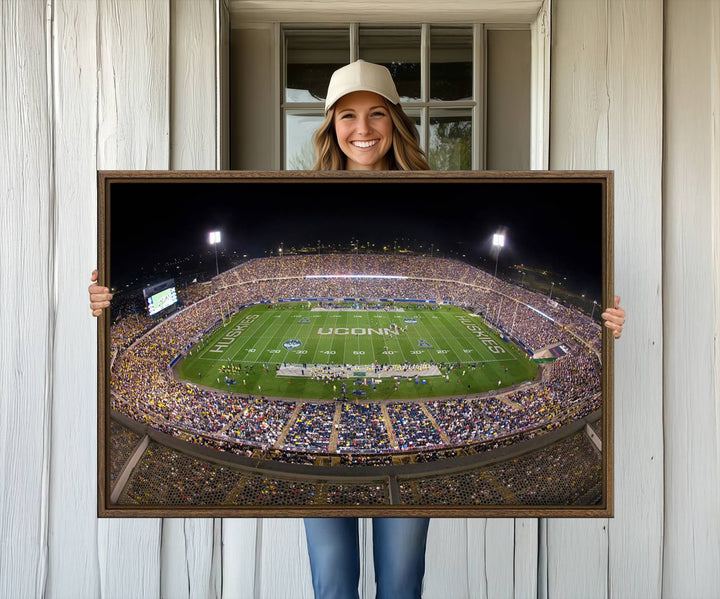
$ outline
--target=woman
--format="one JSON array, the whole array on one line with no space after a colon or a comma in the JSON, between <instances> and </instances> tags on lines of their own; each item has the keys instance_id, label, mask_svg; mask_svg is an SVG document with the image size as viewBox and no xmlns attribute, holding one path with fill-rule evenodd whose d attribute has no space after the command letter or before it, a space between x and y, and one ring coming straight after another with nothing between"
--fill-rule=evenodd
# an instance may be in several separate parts
<instances>
[{"instance_id":1,"label":"woman","mask_svg":"<svg viewBox=\"0 0 720 599\"><path fill-rule=\"evenodd\" d=\"M330 81L325 104L325 119L313 136L316 155L314 170L428 170L429 166L420 145L416 127L400 106L399 96L389 70L382 66L359 60L334 71ZM420 597L425 566L425 553L429 518L373 518L373 550L377 597L399 599ZM358 518L306 518L304 522L316 599L334 599L357 598L360 569ZM110 303L112 296L107 288L96 285L98 271L94 271L89 291L93 315L98 316ZM603 313L605 324L617 339L621 336L625 315L616 296L614 306Z\"/></svg>"},{"instance_id":2,"label":"woman","mask_svg":"<svg viewBox=\"0 0 720 599\"><path fill-rule=\"evenodd\" d=\"M383 66L359 60L334 71L330 81L325 102L325 119L313 136L316 155L314 170L430 170L419 142L419 136L414 123L401 108L397 91L389 70ZM420 598L425 565L425 552L429 518L373 518L373 555L378 598L411 599ZM357 598L360 570L358 518L304 518L315 599L336 599Z\"/></svg>"}]
</instances>

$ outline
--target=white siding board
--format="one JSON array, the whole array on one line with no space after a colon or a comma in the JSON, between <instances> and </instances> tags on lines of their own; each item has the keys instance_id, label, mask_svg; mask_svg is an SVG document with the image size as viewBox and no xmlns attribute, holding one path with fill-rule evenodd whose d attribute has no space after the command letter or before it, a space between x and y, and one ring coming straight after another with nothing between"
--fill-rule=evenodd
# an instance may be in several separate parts
<instances>
[{"instance_id":1,"label":"white siding board","mask_svg":"<svg viewBox=\"0 0 720 599\"><path fill-rule=\"evenodd\" d=\"M372 518L359 518L359 525L360 571L360 582L359 591L361 599L369 598L374 596L376 588L375 581L373 547Z\"/></svg>"},{"instance_id":2,"label":"white siding board","mask_svg":"<svg viewBox=\"0 0 720 599\"><path fill-rule=\"evenodd\" d=\"M215 578L222 575L214 565L214 559L220 558L214 554L213 548L215 543L213 520L205 518L167 518L162 521L161 570L161 597L176 599L186 598L201 599L220 596L216 592L219 581Z\"/></svg>"},{"instance_id":3,"label":"white siding board","mask_svg":"<svg viewBox=\"0 0 720 599\"><path fill-rule=\"evenodd\" d=\"M98 168L102 170L117 169L167 169L169 165L169 74L168 70L169 40L169 4L165 2L125 2L121 0L99 0L99 45ZM162 520L149 518L127 519L100 519L98 539L102 598L129 597L135 599L160 596Z\"/></svg>"},{"instance_id":4,"label":"white siding board","mask_svg":"<svg viewBox=\"0 0 720 599\"><path fill-rule=\"evenodd\" d=\"M548 521L548 596L660 595L660 561L662 553L662 429L661 425L662 369L662 302L659 293L662 278L661 251L662 111L662 2L637 2L617 0L579 3L555 0L553 82L551 129L551 168L609 169L615 171L615 226L614 230L615 292L622 297L622 304L629 314L629 327L615 347L614 374L614 460L615 516L612 520Z\"/></svg>"},{"instance_id":5,"label":"white siding board","mask_svg":"<svg viewBox=\"0 0 720 599\"><path fill-rule=\"evenodd\" d=\"M170 69L169 73L170 95L170 168L185 170L210 170L216 167L216 124L215 11L214 0L170 0ZM221 526L216 527L211 518L170 518L163 521L161 563L161 595L172 599L218 597L222 584L221 555L212 550L220 542Z\"/></svg>"},{"instance_id":6,"label":"white siding board","mask_svg":"<svg viewBox=\"0 0 720 599\"><path fill-rule=\"evenodd\" d=\"M45 597L53 598L100 597L100 576L97 552L98 521L97 516L97 320L90 315L86 290L91 270L96 266L97 236L96 182L97 64L97 4L78 0L57 0L53 6L54 35L53 40L54 183L56 198L55 223L55 289L54 300L57 322L53 356L52 388L53 392L49 538L49 574Z\"/></svg>"},{"instance_id":7,"label":"white siding board","mask_svg":"<svg viewBox=\"0 0 720 599\"><path fill-rule=\"evenodd\" d=\"M218 518L213 520L213 541L210 580L210 587L207 594L209 599L221 599L223 596L223 520Z\"/></svg>"},{"instance_id":8,"label":"white siding board","mask_svg":"<svg viewBox=\"0 0 720 599\"><path fill-rule=\"evenodd\" d=\"M516 518L514 522L514 577L513 598L534 599L538 596L538 571L539 549L539 519L527 518Z\"/></svg>"},{"instance_id":9,"label":"white siding board","mask_svg":"<svg viewBox=\"0 0 720 599\"><path fill-rule=\"evenodd\" d=\"M548 597L562 599L604 599L609 596L607 575L608 557L607 519L601 521L577 519L549 519L547 527L547 579Z\"/></svg>"},{"instance_id":10,"label":"white siding board","mask_svg":"<svg viewBox=\"0 0 720 599\"><path fill-rule=\"evenodd\" d=\"M256 538L257 539L259 519L251 518L226 518L218 522L222 522L222 599L253 599L257 597L255 582L255 572L258 559Z\"/></svg>"},{"instance_id":11,"label":"white siding board","mask_svg":"<svg viewBox=\"0 0 720 599\"><path fill-rule=\"evenodd\" d=\"M169 77L168 66L169 2L128 2L121 0L98 0L100 45L99 86L98 159L100 169L167 169L169 165Z\"/></svg>"},{"instance_id":12,"label":"white siding board","mask_svg":"<svg viewBox=\"0 0 720 599\"><path fill-rule=\"evenodd\" d=\"M662 374L663 368L662 295L662 171L663 108L662 104L663 0L609 2L608 92L609 96L609 168L615 171L614 248L615 288L628 314L628 327L620 341L614 344L614 409L615 517L608 521L610 597L662 596L663 486Z\"/></svg>"},{"instance_id":13,"label":"white siding board","mask_svg":"<svg viewBox=\"0 0 720 599\"><path fill-rule=\"evenodd\" d=\"M547 599L549 595L548 592L548 545L547 540L548 518L540 518L538 521L538 559L537 582L537 595L538 599Z\"/></svg>"},{"instance_id":14,"label":"white siding board","mask_svg":"<svg viewBox=\"0 0 720 599\"><path fill-rule=\"evenodd\" d=\"M716 71L720 30L720 12L714 2L669 0L666 4L665 180L664 184L665 274L663 289L665 312L665 398L665 539L663 561L663 595L669 597L717 597L720 590L720 521L717 514L720 501L720 440L717 426L720 407L720 390L717 386L719 365L716 351L719 326L717 288L718 274L717 247L718 230L710 226L717 223L718 196L718 155L718 75Z\"/></svg>"},{"instance_id":15,"label":"white siding board","mask_svg":"<svg viewBox=\"0 0 720 599\"><path fill-rule=\"evenodd\" d=\"M170 113L171 117L170 168L177 169L211 170L217 168L216 161L216 97L217 89L215 9L214 0L171 0L170 65Z\"/></svg>"},{"instance_id":16,"label":"white siding board","mask_svg":"<svg viewBox=\"0 0 720 599\"><path fill-rule=\"evenodd\" d=\"M423 599L440 599L451 596L458 599L466 599L472 596L482 596L470 594L470 586L478 593L484 588L480 580L470 581L467 577L476 565L477 552L482 551L485 529L478 530L473 524L479 522L483 523L487 520L471 520L460 518L432 518L429 525L426 552L426 571L423 586Z\"/></svg>"},{"instance_id":17,"label":"white siding board","mask_svg":"<svg viewBox=\"0 0 720 599\"><path fill-rule=\"evenodd\" d=\"M469 598L513 597L515 584L514 553L516 548L514 531L515 520L505 518L432 518L430 524L426 557L426 576L423 595L424 599L451 597L460 599Z\"/></svg>"},{"instance_id":18,"label":"white siding board","mask_svg":"<svg viewBox=\"0 0 720 599\"><path fill-rule=\"evenodd\" d=\"M609 98L607 88L607 9L605 0L578 2L570 0L553 0L552 13L550 152L550 169L606 169L608 165L608 120ZM607 572L608 566L607 519L547 519L543 541L543 562L547 569L542 576L547 592L547 597L573 599L578 597L604 599L607 595Z\"/></svg>"},{"instance_id":19,"label":"white siding board","mask_svg":"<svg viewBox=\"0 0 720 599\"><path fill-rule=\"evenodd\" d=\"M514 573L515 535L515 520L506 518L494 518L487 520L484 538L484 563L486 587L486 596L490 599L506 597L511 598L515 595L513 591L515 584ZM471 588L471 596L475 596L477 591ZM472 543L472 535L469 542Z\"/></svg>"},{"instance_id":20,"label":"white siding board","mask_svg":"<svg viewBox=\"0 0 720 599\"><path fill-rule=\"evenodd\" d=\"M607 124L609 99L606 84L607 28L606 0L585 0L581 2L570 0L552 0L552 37L551 52L550 169L607 169Z\"/></svg>"},{"instance_id":21,"label":"white siding board","mask_svg":"<svg viewBox=\"0 0 720 599\"><path fill-rule=\"evenodd\" d=\"M0 62L2 69L0 80L0 174L0 329L0 461L0 596L21 598L41 596L45 583L48 508L49 436L51 400L53 330L55 321L51 293L53 282L53 258L50 238L54 197L51 185L51 142L48 69L46 58L46 18L44 1L2 3L0 7Z\"/></svg>"},{"instance_id":22,"label":"white siding board","mask_svg":"<svg viewBox=\"0 0 720 599\"><path fill-rule=\"evenodd\" d=\"M258 518L258 550L255 566L255 597L262 599L273 599L287 597L295 599L313 599L311 573L303 520L299 518Z\"/></svg>"},{"instance_id":23,"label":"white siding board","mask_svg":"<svg viewBox=\"0 0 720 599\"><path fill-rule=\"evenodd\" d=\"M161 520L137 518L109 518L99 520L98 535L98 556L100 575L100 598L105 599L155 599L160 596L160 566Z\"/></svg>"}]
</instances>

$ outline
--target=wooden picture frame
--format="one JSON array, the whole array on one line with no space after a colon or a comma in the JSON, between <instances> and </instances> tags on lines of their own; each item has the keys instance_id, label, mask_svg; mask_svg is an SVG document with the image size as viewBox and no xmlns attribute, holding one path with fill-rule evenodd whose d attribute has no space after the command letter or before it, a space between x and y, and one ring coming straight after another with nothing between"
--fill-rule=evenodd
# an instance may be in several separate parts
<instances>
[{"instance_id":1,"label":"wooden picture frame","mask_svg":"<svg viewBox=\"0 0 720 599\"><path fill-rule=\"evenodd\" d=\"M111 307L98 320L98 516L103 517L287 517L310 516L552 517L613 517L613 337L600 323L599 314L613 299L613 172L604 171L436 172L98 171L98 262L101 282L115 292ZM207 233L222 228L221 246L208 244ZM492 237L504 231L506 245L492 246ZM146 308L151 300L162 309L152 317Z\"/></svg>"}]
</instances>

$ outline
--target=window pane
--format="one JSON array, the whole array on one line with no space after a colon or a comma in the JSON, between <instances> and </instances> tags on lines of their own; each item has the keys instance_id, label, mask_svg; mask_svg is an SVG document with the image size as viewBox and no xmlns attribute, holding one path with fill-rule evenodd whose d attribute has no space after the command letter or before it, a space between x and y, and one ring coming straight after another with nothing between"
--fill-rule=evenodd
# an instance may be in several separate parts
<instances>
[{"instance_id":1,"label":"window pane","mask_svg":"<svg viewBox=\"0 0 720 599\"><path fill-rule=\"evenodd\" d=\"M359 28L359 58L367 61L384 65L390 70L402 102L417 100L421 100L421 31L420 27L386 29L368 28Z\"/></svg>"},{"instance_id":2,"label":"window pane","mask_svg":"<svg viewBox=\"0 0 720 599\"><path fill-rule=\"evenodd\" d=\"M348 63L350 59L349 29L333 29L335 30L285 31L286 59L286 86L284 97L286 102L307 102L324 101L331 75L338 68Z\"/></svg>"},{"instance_id":3,"label":"window pane","mask_svg":"<svg viewBox=\"0 0 720 599\"><path fill-rule=\"evenodd\" d=\"M473 44L472 29L467 27L460 28L432 27L430 38L430 98L434 101L444 101L473 100Z\"/></svg>"},{"instance_id":4,"label":"window pane","mask_svg":"<svg viewBox=\"0 0 720 599\"><path fill-rule=\"evenodd\" d=\"M430 112L430 138L428 156L430 166L434 170L472 170L472 143L471 139L472 124L470 111L466 109L437 109Z\"/></svg>"},{"instance_id":5,"label":"window pane","mask_svg":"<svg viewBox=\"0 0 720 599\"><path fill-rule=\"evenodd\" d=\"M423 149L425 146L425 141L423 138L423 131L421 125L421 118L420 113L418 109L413 110L412 108L409 109L403 108L406 113L415 124L420 140L420 145Z\"/></svg>"},{"instance_id":6,"label":"window pane","mask_svg":"<svg viewBox=\"0 0 720 599\"><path fill-rule=\"evenodd\" d=\"M322 114L306 112L286 113L285 124L285 161L284 170L311 170L315 161L315 155L311 136L324 119Z\"/></svg>"}]
</instances>

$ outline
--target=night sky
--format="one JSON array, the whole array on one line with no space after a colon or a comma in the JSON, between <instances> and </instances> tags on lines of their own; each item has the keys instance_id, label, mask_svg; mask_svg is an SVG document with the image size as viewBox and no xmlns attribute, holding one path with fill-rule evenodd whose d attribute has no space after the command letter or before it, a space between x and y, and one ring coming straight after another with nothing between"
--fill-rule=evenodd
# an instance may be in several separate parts
<instances>
[{"instance_id":1,"label":"night sky","mask_svg":"<svg viewBox=\"0 0 720 599\"><path fill-rule=\"evenodd\" d=\"M117 286L137 277L142 267L148 272L153 266L190 255L208 254L208 231L218 230L223 234L217 251L257 257L276 255L282 242L285 254L305 246L347 244L358 238L361 244L374 243L376 252L384 246L411 246L429 253L433 244L434 255L462 259L492 272L495 262L491 236L500 229L506 232L506 244L499 257L500 269L517 263L567 276L567 287L585 290L599 299L602 285L602 185L596 182L559 181L493 183L480 180L431 182L406 180L377 182L237 181L230 183L208 182L112 182L111 187L110 235L111 285ZM168 267L167 276L175 273Z\"/></svg>"}]
</instances>

